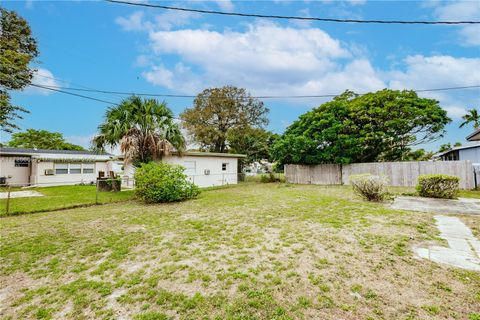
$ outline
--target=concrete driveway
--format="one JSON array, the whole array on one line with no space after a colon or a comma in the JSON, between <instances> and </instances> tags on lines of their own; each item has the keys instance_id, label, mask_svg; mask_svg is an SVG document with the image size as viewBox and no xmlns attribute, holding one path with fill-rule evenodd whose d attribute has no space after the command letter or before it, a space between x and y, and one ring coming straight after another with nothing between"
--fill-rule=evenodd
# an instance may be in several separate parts
<instances>
[{"instance_id":1,"label":"concrete driveway","mask_svg":"<svg viewBox=\"0 0 480 320\"><path fill-rule=\"evenodd\" d=\"M480 215L480 199L461 198L453 200L449 199L442 199L418 197L413 197L401 196L395 198L391 206L394 209L416 211L437 213L438 214L469 214Z\"/></svg>"}]
</instances>

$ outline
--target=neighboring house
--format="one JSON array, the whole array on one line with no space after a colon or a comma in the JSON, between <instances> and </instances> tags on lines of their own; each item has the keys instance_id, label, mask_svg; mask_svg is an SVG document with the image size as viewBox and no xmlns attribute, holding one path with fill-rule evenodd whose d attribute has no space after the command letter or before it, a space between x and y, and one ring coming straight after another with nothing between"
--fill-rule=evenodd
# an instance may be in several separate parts
<instances>
[{"instance_id":1,"label":"neighboring house","mask_svg":"<svg viewBox=\"0 0 480 320\"><path fill-rule=\"evenodd\" d=\"M247 166L246 165L243 169L243 173L248 176L254 176L258 174L264 174L262 173L272 172L273 168L273 163L271 163L265 160L259 160L261 161L256 161Z\"/></svg>"},{"instance_id":2,"label":"neighboring house","mask_svg":"<svg viewBox=\"0 0 480 320\"><path fill-rule=\"evenodd\" d=\"M480 141L480 128L478 129L476 129L473 133L466 137L468 138L465 138L469 141Z\"/></svg>"},{"instance_id":3,"label":"neighboring house","mask_svg":"<svg viewBox=\"0 0 480 320\"><path fill-rule=\"evenodd\" d=\"M84 151L58 150L29 149L23 148L0 148L0 179L0 183L23 186L32 185L45 186L66 185L95 182L100 170L106 173L111 170L111 161L114 155L106 154L98 154L94 152Z\"/></svg>"},{"instance_id":4,"label":"neighboring house","mask_svg":"<svg viewBox=\"0 0 480 320\"><path fill-rule=\"evenodd\" d=\"M202 152L190 152L186 151L180 156L175 153L169 156L163 157L162 161L171 164L177 164L185 167L185 173L193 183L201 187L217 186L229 184L238 184L238 159L245 158L245 155L237 154ZM131 163L124 166L124 174L123 179L124 183L130 184L133 179L135 168ZM118 158L123 160L123 157Z\"/></svg>"},{"instance_id":5,"label":"neighboring house","mask_svg":"<svg viewBox=\"0 0 480 320\"><path fill-rule=\"evenodd\" d=\"M479 144L465 145L466 146L455 147L447 151L441 153L436 156L444 161L467 160L471 161L473 165L480 165L480 142Z\"/></svg>"}]
</instances>

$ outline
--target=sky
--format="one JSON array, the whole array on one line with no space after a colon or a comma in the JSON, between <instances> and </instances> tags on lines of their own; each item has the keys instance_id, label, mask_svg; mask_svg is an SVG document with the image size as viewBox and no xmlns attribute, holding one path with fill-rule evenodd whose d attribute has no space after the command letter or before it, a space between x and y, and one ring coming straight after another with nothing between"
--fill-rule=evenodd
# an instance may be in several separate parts
<instances>
[{"instance_id":1,"label":"sky","mask_svg":"<svg viewBox=\"0 0 480 320\"><path fill-rule=\"evenodd\" d=\"M346 24L310 21L279 20L211 15L123 5L99 1L84 2L80 1L0 1L0 5L19 14L27 20L38 43L40 55L32 66L38 70L33 80L35 84L117 91L196 95L206 88L227 85L243 86L253 95L309 95L338 94L348 89L360 93L384 89L424 89L480 85L480 26ZM163 1L159 4L211 10L348 19L441 20L480 20L480 1L445 2L441 1L273 1ZM22 129L30 128L61 132L69 142L88 147L110 104L59 93L28 87L23 92L12 92L13 103L27 108L30 112L17 122ZM480 88L454 91L424 92L419 96L437 99L453 121L446 128L445 138L420 147L435 151L441 143L466 142L465 137L474 130L471 125L460 129L461 118L467 109L480 108ZM268 129L280 134L302 114L325 102L327 98L263 100L270 111ZM194 101L190 98L166 98L168 105L177 116ZM84 92L80 94L116 103L127 96ZM4 144L11 136L2 132L0 139Z\"/></svg>"}]
</instances>

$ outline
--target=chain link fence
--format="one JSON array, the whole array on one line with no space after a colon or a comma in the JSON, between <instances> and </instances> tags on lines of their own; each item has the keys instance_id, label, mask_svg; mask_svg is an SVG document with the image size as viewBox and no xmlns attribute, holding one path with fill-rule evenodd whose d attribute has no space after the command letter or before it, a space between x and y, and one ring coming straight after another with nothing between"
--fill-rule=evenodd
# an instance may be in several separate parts
<instances>
[{"instance_id":1,"label":"chain link fence","mask_svg":"<svg viewBox=\"0 0 480 320\"><path fill-rule=\"evenodd\" d=\"M103 204L112 202L130 200L133 196L132 188L126 186L114 190L113 186L120 180L113 178L98 179L97 182L87 183L83 181L60 181L45 183L39 183L31 184L27 183L15 184L0 184L0 216L25 213L47 211L65 209L86 206ZM118 192L108 192L110 191L120 191Z\"/></svg>"},{"instance_id":2,"label":"chain link fence","mask_svg":"<svg viewBox=\"0 0 480 320\"><path fill-rule=\"evenodd\" d=\"M0 184L0 216L25 213L59 210L79 207L96 205L129 200L134 198L135 178L126 175L115 178L104 178L100 179L95 182L77 181L60 181L45 183ZM193 183L202 188L217 187L233 185L248 182L278 182L284 181L284 175L279 173L265 174L223 173L218 174L187 174L187 178Z\"/></svg>"}]
</instances>

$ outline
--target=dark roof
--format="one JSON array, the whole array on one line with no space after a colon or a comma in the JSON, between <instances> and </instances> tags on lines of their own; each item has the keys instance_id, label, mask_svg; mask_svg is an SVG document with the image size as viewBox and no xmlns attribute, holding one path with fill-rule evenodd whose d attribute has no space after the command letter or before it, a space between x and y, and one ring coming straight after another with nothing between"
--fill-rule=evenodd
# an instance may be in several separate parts
<instances>
[{"instance_id":1,"label":"dark roof","mask_svg":"<svg viewBox=\"0 0 480 320\"><path fill-rule=\"evenodd\" d=\"M111 154L107 153L98 152L90 151L65 150L50 150L44 149L22 148L0 147L0 154L4 153L8 153L13 154L13 153L22 154L42 154L40 153L49 154L61 154L82 155L102 155L111 156Z\"/></svg>"},{"instance_id":2,"label":"dark roof","mask_svg":"<svg viewBox=\"0 0 480 320\"><path fill-rule=\"evenodd\" d=\"M480 140L480 128L479 128L477 129L473 132L473 133L466 137L467 140L470 141L476 141Z\"/></svg>"},{"instance_id":3,"label":"dark roof","mask_svg":"<svg viewBox=\"0 0 480 320\"><path fill-rule=\"evenodd\" d=\"M222 153L211 152L195 151L184 151L181 156L190 156L211 157L217 157L236 158L246 158L247 156L243 154ZM119 160L124 160L124 155L120 155L115 158ZM175 151L170 154L178 157L178 153Z\"/></svg>"}]
</instances>

